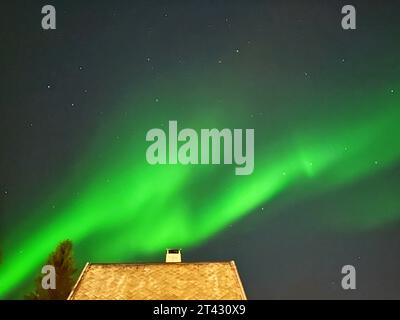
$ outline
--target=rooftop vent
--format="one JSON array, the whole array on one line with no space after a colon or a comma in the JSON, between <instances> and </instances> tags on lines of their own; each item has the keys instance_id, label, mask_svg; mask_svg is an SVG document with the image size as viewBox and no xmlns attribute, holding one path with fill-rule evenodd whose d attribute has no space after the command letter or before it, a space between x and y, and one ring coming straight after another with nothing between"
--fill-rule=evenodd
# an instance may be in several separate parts
<instances>
[{"instance_id":1,"label":"rooftop vent","mask_svg":"<svg viewBox=\"0 0 400 320\"><path fill-rule=\"evenodd\" d=\"M166 256L166 262L169 263L174 263L181 262L181 249L167 249Z\"/></svg>"}]
</instances>

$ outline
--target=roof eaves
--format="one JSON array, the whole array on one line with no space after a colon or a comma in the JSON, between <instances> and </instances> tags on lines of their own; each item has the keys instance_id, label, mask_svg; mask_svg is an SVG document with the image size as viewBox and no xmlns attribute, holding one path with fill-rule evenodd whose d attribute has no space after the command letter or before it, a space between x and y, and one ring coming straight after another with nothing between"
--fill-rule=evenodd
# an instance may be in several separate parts
<instances>
[{"instance_id":1,"label":"roof eaves","mask_svg":"<svg viewBox=\"0 0 400 320\"><path fill-rule=\"evenodd\" d=\"M67 300L72 300L73 297L80 284L82 279L84 275L87 271L88 270L90 265L92 265L88 262L87 262L80 275L69 296L68 296Z\"/></svg>"},{"instance_id":2,"label":"roof eaves","mask_svg":"<svg viewBox=\"0 0 400 320\"><path fill-rule=\"evenodd\" d=\"M234 261L230 261L230 265L231 265L235 275L236 275L237 280L238 284L238 286L240 289L242 296L244 300L247 300L247 296L246 296L242 282L239 275L238 270Z\"/></svg>"}]
</instances>

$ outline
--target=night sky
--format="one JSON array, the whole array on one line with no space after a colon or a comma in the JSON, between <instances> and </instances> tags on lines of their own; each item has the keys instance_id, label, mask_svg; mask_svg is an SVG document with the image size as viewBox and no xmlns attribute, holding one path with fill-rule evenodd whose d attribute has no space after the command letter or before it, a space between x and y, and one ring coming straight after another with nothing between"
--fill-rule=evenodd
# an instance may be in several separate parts
<instances>
[{"instance_id":1,"label":"night sky","mask_svg":"<svg viewBox=\"0 0 400 320\"><path fill-rule=\"evenodd\" d=\"M400 30L398 1L114 1L58 1L6 0L1 7L0 123L1 127L0 188L0 298L19 298L30 290L48 254L64 239L73 239L79 269L87 262L122 262L163 261L165 248L182 247L184 261L208 261L235 260L249 299L368 298L400 298L400 62ZM146 132L152 128L168 128L168 120L178 120L178 128L228 128L255 129L255 169L251 176L235 176L234 165L149 165L146 161ZM57 11L57 30L41 29L41 7L46 4L53 4ZM353 4L357 10L357 29L344 31L341 26L343 4ZM344 291L341 286L342 265L354 265L357 272L357 289Z\"/></svg>"}]
</instances>

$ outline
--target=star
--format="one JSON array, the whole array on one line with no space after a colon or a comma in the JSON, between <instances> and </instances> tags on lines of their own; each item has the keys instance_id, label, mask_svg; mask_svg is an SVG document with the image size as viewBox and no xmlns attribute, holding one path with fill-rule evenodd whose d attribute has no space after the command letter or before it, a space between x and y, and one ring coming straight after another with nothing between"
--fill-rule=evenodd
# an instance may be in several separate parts
<instances>
[{"instance_id":1,"label":"star","mask_svg":"<svg viewBox=\"0 0 400 320\"><path fill-rule=\"evenodd\" d=\"M239 49L235 49L235 51L238 55L240 52L240 50Z\"/></svg>"},{"instance_id":2,"label":"star","mask_svg":"<svg viewBox=\"0 0 400 320\"><path fill-rule=\"evenodd\" d=\"M82 71L84 69L83 66L79 66L79 70Z\"/></svg>"},{"instance_id":3,"label":"star","mask_svg":"<svg viewBox=\"0 0 400 320\"><path fill-rule=\"evenodd\" d=\"M51 87L50 83L49 85L48 83L47 88L50 89Z\"/></svg>"},{"instance_id":4,"label":"star","mask_svg":"<svg viewBox=\"0 0 400 320\"><path fill-rule=\"evenodd\" d=\"M218 64L222 64L222 60L218 60Z\"/></svg>"},{"instance_id":5,"label":"star","mask_svg":"<svg viewBox=\"0 0 400 320\"><path fill-rule=\"evenodd\" d=\"M390 89L390 93L393 94L394 93L394 89Z\"/></svg>"}]
</instances>

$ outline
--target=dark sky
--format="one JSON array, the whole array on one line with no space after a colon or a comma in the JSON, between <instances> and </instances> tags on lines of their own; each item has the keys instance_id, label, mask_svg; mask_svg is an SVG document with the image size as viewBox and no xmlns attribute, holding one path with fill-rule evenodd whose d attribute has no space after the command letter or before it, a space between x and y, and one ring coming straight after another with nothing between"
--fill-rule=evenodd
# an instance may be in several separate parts
<instances>
[{"instance_id":1,"label":"dark sky","mask_svg":"<svg viewBox=\"0 0 400 320\"><path fill-rule=\"evenodd\" d=\"M57 11L57 29L44 31L41 27L43 1L6 0L1 8L0 123L0 246L3 261L0 265L0 296L16 298L30 287L42 261L61 239L72 238L79 267L88 261L111 262L158 261L163 259L164 249L172 245L183 248L184 259L188 261L236 260L249 299L366 298L400 298L400 246L399 113L400 31L398 1L138 1L50 1ZM218 166L170 169L150 166L145 161L146 133L150 128L167 127L169 120L177 120L182 127L201 128L255 128L255 172L249 177L235 177L233 167ZM341 26L341 7L350 3L357 8L357 29L344 31ZM341 287L341 267L349 264L356 267L358 289L345 291Z\"/></svg>"}]
</instances>

